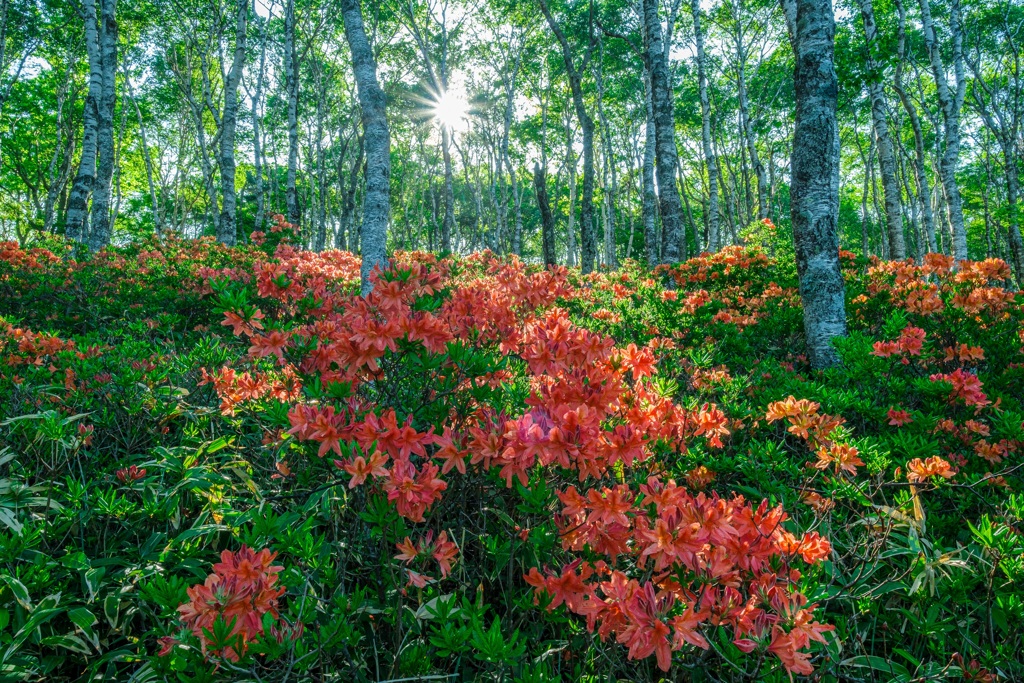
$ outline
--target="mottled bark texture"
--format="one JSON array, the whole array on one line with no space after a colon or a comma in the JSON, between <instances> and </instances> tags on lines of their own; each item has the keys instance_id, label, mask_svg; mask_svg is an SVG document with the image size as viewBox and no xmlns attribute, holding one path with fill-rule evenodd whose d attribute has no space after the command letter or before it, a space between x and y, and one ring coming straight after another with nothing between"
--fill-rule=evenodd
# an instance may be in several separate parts
<instances>
[{"instance_id":1,"label":"mottled bark texture","mask_svg":"<svg viewBox=\"0 0 1024 683\"><path fill-rule=\"evenodd\" d=\"M794 81L796 106L791 168L791 211L801 298L804 311L805 334L812 366L822 368L838 364L840 359L832 343L833 339L846 333L844 286L839 261L839 241L837 225L839 200L839 140L837 120L837 80L834 61L835 23L831 0L798 0L793 38L795 57Z\"/></svg>"},{"instance_id":2,"label":"mottled bark texture","mask_svg":"<svg viewBox=\"0 0 1024 683\"><path fill-rule=\"evenodd\" d=\"M717 252L721 245L719 224L718 165L712 145L710 103L708 89L707 66L700 6L699 0L691 0L691 12L693 16L698 76L699 96L701 104L702 124L702 148L708 176L708 190L709 194L707 222L708 236L708 251Z\"/></svg>"},{"instance_id":3,"label":"mottled bark texture","mask_svg":"<svg viewBox=\"0 0 1024 683\"><path fill-rule=\"evenodd\" d=\"M86 224L88 213L88 202L95 183L96 171L98 111L101 98L103 75L100 54L97 15L95 0L82 0L81 15L83 19L85 42L90 68L89 84L83 112L83 135L79 165L69 194L66 215L66 237L76 241L83 241L87 239Z\"/></svg>"},{"instance_id":4,"label":"mottled bark texture","mask_svg":"<svg viewBox=\"0 0 1024 683\"><path fill-rule=\"evenodd\" d=\"M657 207L657 200L654 179L654 166L656 142L653 106L649 70L644 67L646 121L645 122L645 138L642 165L643 188L642 219L644 227L645 253L647 265L652 268L658 264Z\"/></svg>"},{"instance_id":5,"label":"mottled bark texture","mask_svg":"<svg viewBox=\"0 0 1024 683\"><path fill-rule=\"evenodd\" d=\"M931 192L926 170L927 162L925 152L923 132L920 117L915 104L905 89L902 77L906 53L906 9L900 0L895 0L899 18L897 36L897 56L894 74L894 87L908 116L914 136L915 148L914 168L917 185L917 199L924 226L928 252L934 253L938 250L934 217L930 200Z\"/></svg>"},{"instance_id":6,"label":"mottled bark texture","mask_svg":"<svg viewBox=\"0 0 1024 683\"><path fill-rule=\"evenodd\" d=\"M679 261L679 246L683 225L682 204L675 178L676 161L678 153L675 142L673 101L669 78L668 55L663 42L661 22L658 13L658 0L643 0L646 53L650 75L656 139L656 171L664 248L661 259L664 264Z\"/></svg>"},{"instance_id":7,"label":"mottled bark texture","mask_svg":"<svg viewBox=\"0 0 1024 683\"><path fill-rule=\"evenodd\" d=\"M964 71L959 0L952 0L950 7L949 25L954 71L956 77L955 90L950 89L931 13L930 0L919 0L924 38L928 51L943 122L943 144L940 165L940 175L946 196L953 240L953 254L958 261L968 259L966 235L961 196L956 176L960 144L960 116L966 93L966 79Z\"/></svg>"},{"instance_id":8,"label":"mottled bark texture","mask_svg":"<svg viewBox=\"0 0 1024 683\"><path fill-rule=\"evenodd\" d=\"M101 89L97 109L97 170L92 194L91 225L88 241L90 250L95 252L108 245L112 236L111 187L115 164L114 119L116 100L117 45L116 0L102 0L98 36L99 42L101 77Z\"/></svg>"},{"instance_id":9,"label":"mottled bark texture","mask_svg":"<svg viewBox=\"0 0 1024 683\"><path fill-rule=\"evenodd\" d=\"M872 120L876 138L883 190L887 233L889 238L889 259L902 260L906 258L906 249L903 226L901 195L896 176L896 163L886 115L887 107L882 82L882 74L874 55L875 46L878 39L878 33L875 21L872 0L860 0L860 8L866 43L866 66L868 74L868 90L871 103Z\"/></svg>"},{"instance_id":10,"label":"mottled bark texture","mask_svg":"<svg viewBox=\"0 0 1024 683\"><path fill-rule=\"evenodd\" d=\"M534 184L542 226L542 248L544 263L548 266L556 264L555 247L555 225L553 216L551 212L547 189L546 170L539 164L534 165Z\"/></svg>"},{"instance_id":11,"label":"mottled bark texture","mask_svg":"<svg viewBox=\"0 0 1024 683\"><path fill-rule=\"evenodd\" d=\"M296 36L295 0L286 0L284 19L284 64L287 107L288 150L286 184L286 208L289 222L298 225L301 217L298 202L297 185L298 148L299 144L297 115L299 84L299 69Z\"/></svg>"},{"instance_id":12,"label":"mottled bark texture","mask_svg":"<svg viewBox=\"0 0 1024 683\"><path fill-rule=\"evenodd\" d=\"M232 62L224 82L224 107L221 119L220 157L222 207L220 218L217 228L217 240L221 243L233 247L237 240L236 217L236 194L235 190L236 166L234 150L238 108L237 103L237 96L245 61L249 0L237 0L237 9L234 52Z\"/></svg>"},{"instance_id":13,"label":"mottled bark texture","mask_svg":"<svg viewBox=\"0 0 1024 683\"><path fill-rule=\"evenodd\" d=\"M341 0L342 15L347 39L350 49L362 116L366 159L365 180L366 184L361 232L362 261L361 286L364 297L372 290L370 275L375 267L386 265L386 240L390 211L390 138L385 108L386 102L385 95L378 81L375 59L366 35L359 0Z\"/></svg>"},{"instance_id":14,"label":"mottled bark texture","mask_svg":"<svg viewBox=\"0 0 1024 683\"><path fill-rule=\"evenodd\" d=\"M583 95L582 76L593 52L592 26L587 27L590 41L584 57L577 66L567 39L544 0L540 0L541 9L561 48L572 94L572 100L580 126L582 135L583 175L580 234L581 248L581 269L584 274L592 272L596 263L597 241L594 226L593 206L594 188L594 123L586 108Z\"/></svg>"}]
</instances>

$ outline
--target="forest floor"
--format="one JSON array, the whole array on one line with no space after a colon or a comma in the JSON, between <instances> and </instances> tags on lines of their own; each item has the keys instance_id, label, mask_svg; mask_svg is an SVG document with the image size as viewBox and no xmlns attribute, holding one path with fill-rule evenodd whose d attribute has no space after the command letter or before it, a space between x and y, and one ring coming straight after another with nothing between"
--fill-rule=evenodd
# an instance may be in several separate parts
<instances>
[{"instance_id":1,"label":"forest floor","mask_svg":"<svg viewBox=\"0 0 1024 683\"><path fill-rule=\"evenodd\" d=\"M802 316L791 254L771 258L757 248L730 248L651 273L634 264L591 275L482 254L447 260L423 253L399 253L367 299L359 296L359 259L343 251L310 252L288 247L286 226L259 245L228 249L210 241L156 240L73 259L59 242L28 249L0 243L0 680L633 681L789 680L791 674L827 680L1024 680L1024 496L1024 294L1009 289L1010 270L999 260L961 264L933 254L922 264L862 261L843 251L849 335L836 343L844 364L828 371L811 370L803 353Z\"/></svg>"}]
</instances>

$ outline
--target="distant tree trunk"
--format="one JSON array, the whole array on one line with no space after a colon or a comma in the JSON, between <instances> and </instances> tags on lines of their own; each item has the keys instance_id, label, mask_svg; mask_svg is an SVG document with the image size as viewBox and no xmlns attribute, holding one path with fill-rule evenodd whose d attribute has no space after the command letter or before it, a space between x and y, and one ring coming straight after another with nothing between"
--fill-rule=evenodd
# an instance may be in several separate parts
<instances>
[{"instance_id":1,"label":"distant tree trunk","mask_svg":"<svg viewBox=\"0 0 1024 683\"><path fill-rule=\"evenodd\" d=\"M447 126L442 125L442 150L444 169L444 212L441 235L441 251L446 254L452 252L452 233L454 225L454 204L453 171L450 147L451 142L450 133Z\"/></svg>"},{"instance_id":2,"label":"distant tree trunk","mask_svg":"<svg viewBox=\"0 0 1024 683\"><path fill-rule=\"evenodd\" d=\"M89 237L90 251L98 251L109 244L112 232L110 205L111 201L111 186L115 165L114 114L116 103L117 42L116 0L102 0L99 28L99 43L102 74L102 88L97 110L97 170L91 212L91 229Z\"/></svg>"},{"instance_id":3,"label":"distant tree trunk","mask_svg":"<svg viewBox=\"0 0 1024 683\"><path fill-rule=\"evenodd\" d=\"M903 86L902 71L905 58L906 28L906 12L901 0L895 0L899 15L897 39L897 55L894 79L895 89L909 118L914 136L915 148L914 170L917 187L917 196L927 241L927 251L934 253L938 251L935 222L930 201L931 192L927 175L923 132L917 109Z\"/></svg>"},{"instance_id":4,"label":"distant tree trunk","mask_svg":"<svg viewBox=\"0 0 1024 683\"><path fill-rule=\"evenodd\" d=\"M904 236L901 201L901 193L896 178L896 164L886 116L887 105L883 89L881 72L873 53L877 42L877 29L871 0L859 0L860 8L865 33L866 47L867 86L871 102L872 119L876 138L884 198L886 223L889 247L888 258L895 260L902 260L906 258L906 248Z\"/></svg>"},{"instance_id":5,"label":"distant tree trunk","mask_svg":"<svg viewBox=\"0 0 1024 683\"><path fill-rule=\"evenodd\" d=\"M327 175L325 153L323 145L326 91L327 85L323 72L323 64L318 64L316 72L318 89L316 108L316 135L315 143L317 174L317 217L315 247L316 252L323 251L327 245Z\"/></svg>"},{"instance_id":6,"label":"distant tree trunk","mask_svg":"<svg viewBox=\"0 0 1024 683\"><path fill-rule=\"evenodd\" d=\"M224 108L221 120L220 143L220 160L222 207L220 218L217 228L217 241L228 246L235 246L237 239L236 210L237 205L235 188L236 166L234 151L237 120L237 96L245 61L249 0L238 0L235 36L235 48L231 66L224 81Z\"/></svg>"},{"instance_id":7,"label":"distant tree trunk","mask_svg":"<svg viewBox=\"0 0 1024 683\"><path fill-rule=\"evenodd\" d=\"M101 105L103 85L103 72L98 23L95 0L82 0L82 8L81 15L83 19L85 40L90 68L89 84L83 112L83 133L81 154L78 169L68 199L66 214L66 237L76 241L86 241L88 237L86 226L89 198L92 193L96 178L97 144L99 117L98 111Z\"/></svg>"},{"instance_id":8,"label":"distant tree trunk","mask_svg":"<svg viewBox=\"0 0 1024 683\"><path fill-rule=\"evenodd\" d=\"M924 38L929 54L933 74L936 84L936 92L943 119L943 149L940 166L940 173L945 191L952 233L953 253L957 261L966 260L968 256L965 226L962 207L962 201L956 176L960 144L960 115L966 92L966 78L964 73L960 11L960 0L952 0L950 8L950 34L956 79L956 91L951 94L932 18L929 0L919 0Z\"/></svg>"},{"instance_id":9,"label":"distant tree trunk","mask_svg":"<svg viewBox=\"0 0 1024 683\"><path fill-rule=\"evenodd\" d=\"M672 94L669 80L668 55L662 40L662 30L657 0L643 0L644 30L647 60L650 73L656 137L656 167L660 212L662 223L664 249L661 260L664 264L679 261L679 250L680 234L683 228L682 205L675 179L677 151L674 131L675 125Z\"/></svg>"},{"instance_id":10,"label":"distant tree trunk","mask_svg":"<svg viewBox=\"0 0 1024 683\"><path fill-rule=\"evenodd\" d=\"M744 41L742 18L740 12L742 5L741 1L733 3L736 32L734 37L737 66L737 97L739 108L739 114L740 134L745 143L751 166L754 172L757 184L758 206L758 219L762 220L768 217L768 181L764 166L758 152L753 129L753 121L749 112L749 106L746 76L746 70L747 48Z\"/></svg>"},{"instance_id":11,"label":"distant tree trunk","mask_svg":"<svg viewBox=\"0 0 1024 683\"><path fill-rule=\"evenodd\" d=\"M513 215L512 252L518 256L522 255L523 230L522 207L522 202L523 192L519 185L519 178L513 165L510 158L507 157L505 162L509 171L513 200Z\"/></svg>"},{"instance_id":12,"label":"distant tree trunk","mask_svg":"<svg viewBox=\"0 0 1024 683\"><path fill-rule=\"evenodd\" d=\"M162 217L159 205L154 178L153 165L148 146L145 126L140 108L132 93L130 81L126 74L124 84L129 98L132 102L136 115L139 130L141 147L146 171L148 188L150 196L154 223L154 230L157 236L162 235Z\"/></svg>"},{"instance_id":13,"label":"distant tree trunk","mask_svg":"<svg viewBox=\"0 0 1024 683\"><path fill-rule=\"evenodd\" d=\"M263 161L262 118L259 111L259 105L262 99L266 67L267 36L269 23L269 19L265 19L262 23L260 49L260 59L255 88L252 98L251 118L253 134L255 189L254 189L257 205L257 209L254 224L254 231L261 231L266 211L263 172Z\"/></svg>"},{"instance_id":14,"label":"distant tree trunk","mask_svg":"<svg viewBox=\"0 0 1024 683\"><path fill-rule=\"evenodd\" d=\"M338 231L335 244L336 248L355 251L357 240L353 225L354 221L355 197L359 172L363 166L364 150L364 138L359 136L357 143L356 157L353 162L349 174L343 202L341 224Z\"/></svg>"},{"instance_id":15,"label":"distant tree trunk","mask_svg":"<svg viewBox=\"0 0 1024 683\"><path fill-rule=\"evenodd\" d=\"M342 15L347 41L350 47L354 72L362 114L366 159L364 212L361 233L362 259L361 286L364 297L372 290L370 275L375 267L387 265L386 241L390 210L390 144L385 95L378 82L373 52L366 37L359 0L341 0Z\"/></svg>"},{"instance_id":16,"label":"distant tree trunk","mask_svg":"<svg viewBox=\"0 0 1024 683\"><path fill-rule=\"evenodd\" d=\"M616 268L615 229L615 219L614 208L617 189L614 161L614 153L609 122L605 113L604 103L605 93L603 74L603 41L598 37L599 53L593 71L597 93L597 111L601 128L602 150L602 195L604 235L604 263L610 269Z\"/></svg>"},{"instance_id":17,"label":"distant tree trunk","mask_svg":"<svg viewBox=\"0 0 1024 683\"><path fill-rule=\"evenodd\" d=\"M711 119L706 60L704 44L704 34L701 23L700 0L691 0L691 12L693 17L696 49L699 91L702 117L702 146L708 177L708 190L709 194L707 222L708 228L708 251L717 252L721 245L719 224L718 175L718 167L711 141Z\"/></svg>"},{"instance_id":18,"label":"distant tree trunk","mask_svg":"<svg viewBox=\"0 0 1024 683\"><path fill-rule=\"evenodd\" d=\"M546 0L539 0L542 11L561 47L572 94L572 100L581 126L583 153L583 190L581 202L581 269L584 274L592 272L595 266L597 247L593 216L594 176L594 152L593 148L594 128L593 120L587 111L583 96L582 77L593 51L592 25L588 24L588 34L589 42L586 54L577 68L567 39L551 13Z\"/></svg>"},{"instance_id":19,"label":"distant tree trunk","mask_svg":"<svg viewBox=\"0 0 1024 683\"><path fill-rule=\"evenodd\" d=\"M284 19L284 59L285 85L287 100L288 153L286 184L286 207L289 222L297 225L301 221L297 195L298 131L297 113L299 86L299 70L296 34L295 0L286 0Z\"/></svg>"},{"instance_id":20,"label":"distant tree trunk","mask_svg":"<svg viewBox=\"0 0 1024 683\"><path fill-rule=\"evenodd\" d=\"M653 106L650 77L650 71L645 64L644 69L645 95L645 137L642 167L643 186L642 217L644 228L645 252L648 267L652 268L658 264L657 201L654 183L654 166L656 142Z\"/></svg>"},{"instance_id":21,"label":"distant tree trunk","mask_svg":"<svg viewBox=\"0 0 1024 683\"><path fill-rule=\"evenodd\" d=\"M1020 171L1018 161L1018 145L1021 120L1019 111L1013 111L1014 101L1000 103L999 99L985 80L979 64L975 61L972 65L975 76L975 86L972 90L973 98L984 123L998 143L1003 158L1006 182L1006 201L1008 224L1008 239L1012 257L1012 264L1018 283L1024 285L1024 242L1019 225L1018 202L1020 191L1019 183ZM990 146L986 145L986 155Z\"/></svg>"},{"instance_id":22,"label":"distant tree trunk","mask_svg":"<svg viewBox=\"0 0 1024 683\"><path fill-rule=\"evenodd\" d=\"M831 0L796 0L797 10L793 37L795 60L794 84L796 105L791 170L791 212L806 336L812 367L823 368L838 364L840 359L832 343L833 339L846 333L844 285L839 262L838 212L839 202L839 140L837 118L837 80L834 62L835 23Z\"/></svg>"},{"instance_id":23,"label":"distant tree trunk","mask_svg":"<svg viewBox=\"0 0 1024 683\"><path fill-rule=\"evenodd\" d=\"M855 131L858 148L864 169L861 202L861 243L862 255L864 259L868 259L870 255L869 224L869 219L868 202L870 187L870 174L869 170L871 165L870 153L866 155L861 144L859 132Z\"/></svg>"},{"instance_id":24,"label":"distant tree trunk","mask_svg":"<svg viewBox=\"0 0 1024 683\"><path fill-rule=\"evenodd\" d=\"M548 198L546 182L546 171L539 163L534 165L534 184L542 225L542 248L544 264L548 266L556 264L554 234L554 219L552 215Z\"/></svg>"},{"instance_id":25,"label":"distant tree trunk","mask_svg":"<svg viewBox=\"0 0 1024 683\"><path fill-rule=\"evenodd\" d=\"M577 247L575 225L575 213L578 191L577 186L576 159L573 148L574 140L571 127L567 124L566 128L567 134L567 141L566 164L568 176L569 198L567 225L567 264L571 267L577 266Z\"/></svg>"},{"instance_id":26,"label":"distant tree trunk","mask_svg":"<svg viewBox=\"0 0 1024 683\"><path fill-rule=\"evenodd\" d=\"M69 62L63 79L57 87L55 95L56 104L55 119L56 137L53 150L47 170L47 184L43 215L43 233L57 233L57 204L59 198L66 190L72 167L75 144L75 135L70 126L66 126L67 118L65 114L66 109L75 110L77 89L72 87L73 83L70 76L74 64ZM0 31L0 40L3 40L2 31Z\"/></svg>"}]
</instances>

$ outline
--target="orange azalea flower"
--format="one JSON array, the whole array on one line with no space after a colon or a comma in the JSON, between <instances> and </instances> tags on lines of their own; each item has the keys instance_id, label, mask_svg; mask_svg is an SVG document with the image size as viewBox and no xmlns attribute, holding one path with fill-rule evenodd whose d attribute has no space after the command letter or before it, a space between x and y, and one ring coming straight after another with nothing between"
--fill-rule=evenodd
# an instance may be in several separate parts
<instances>
[{"instance_id":1,"label":"orange azalea flower","mask_svg":"<svg viewBox=\"0 0 1024 683\"><path fill-rule=\"evenodd\" d=\"M915 483L926 481L934 476L938 476L948 479L953 477L956 473L950 463L938 456L931 456L923 461L919 458L916 458L907 463L908 472L907 476L908 482Z\"/></svg>"},{"instance_id":2,"label":"orange azalea flower","mask_svg":"<svg viewBox=\"0 0 1024 683\"><path fill-rule=\"evenodd\" d=\"M276 586L282 567L271 564L277 554L265 549L257 553L244 546L236 552L222 551L220 562L213 566L214 572L208 576L205 582L188 589L189 601L178 607L181 623L199 639L203 654L220 657L236 662L245 654L250 643L264 635L264 615L270 614L274 622L280 619L278 600L286 589ZM231 634L237 637L233 644L218 651L209 651L210 642L207 635L219 617L229 624L233 623ZM285 637L297 638L301 633L301 625L277 631L279 642ZM165 643L162 652L169 652L174 643Z\"/></svg>"},{"instance_id":3,"label":"orange azalea flower","mask_svg":"<svg viewBox=\"0 0 1024 683\"><path fill-rule=\"evenodd\" d=\"M934 382L942 381L949 382L953 387L950 395L951 399L960 398L969 406L981 407L989 404L990 402L982 390L982 384L977 376L958 368L954 372L945 374L934 374L929 377Z\"/></svg>"},{"instance_id":4,"label":"orange azalea flower","mask_svg":"<svg viewBox=\"0 0 1024 683\"><path fill-rule=\"evenodd\" d=\"M714 481L716 477L715 473L702 465L689 471L685 476L688 486L696 490L702 490Z\"/></svg>"},{"instance_id":5,"label":"orange azalea flower","mask_svg":"<svg viewBox=\"0 0 1024 683\"><path fill-rule=\"evenodd\" d=\"M808 505L819 514L824 514L831 510L835 504L833 499L825 498L815 492L805 492L802 498L803 502Z\"/></svg>"},{"instance_id":6,"label":"orange azalea flower","mask_svg":"<svg viewBox=\"0 0 1024 683\"><path fill-rule=\"evenodd\" d=\"M335 461L336 465L352 476L347 488L351 489L364 483L369 476L381 478L389 475L385 467L388 460L387 456L374 451L368 462L360 455L348 461Z\"/></svg>"},{"instance_id":7,"label":"orange azalea flower","mask_svg":"<svg viewBox=\"0 0 1024 683\"><path fill-rule=\"evenodd\" d=\"M263 329L263 325L260 321L264 316L262 312L258 310L247 320L235 312L227 311L224 314L225 320L221 322L221 326L231 326L234 336L239 336L243 334L251 335L254 329Z\"/></svg>"},{"instance_id":8,"label":"orange azalea flower","mask_svg":"<svg viewBox=\"0 0 1024 683\"><path fill-rule=\"evenodd\" d=\"M840 470L845 471L852 475L856 475L856 467L866 464L858 457L859 451L855 448L845 444L833 444L829 447L817 450L818 461L813 466L818 469L825 469L834 463L837 475Z\"/></svg>"},{"instance_id":9,"label":"orange azalea flower","mask_svg":"<svg viewBox=\"0 0 1024 683\"><path fill-rule=\"evenodd\" d=\"M901 427L914 421L912 417L906 410L897 410L893 408L890 408L887 414L889 420L888 424L892 426Z\"/></svg>"},{"instance_id":10,"label":"orange azalea flower","mask_svg":"<svg viewBox=\"0 0 1024 683\"><path fill-rule=\"evenodd\" d=\"M250 340L252 344L249 349L250 356L254 358L260 358L275 355L283 364L284 360L283 350L288 347L290 343L288 335L278 330L274 330L265 336L257 335L252 336Z\"/></svg>"}]
</instances>

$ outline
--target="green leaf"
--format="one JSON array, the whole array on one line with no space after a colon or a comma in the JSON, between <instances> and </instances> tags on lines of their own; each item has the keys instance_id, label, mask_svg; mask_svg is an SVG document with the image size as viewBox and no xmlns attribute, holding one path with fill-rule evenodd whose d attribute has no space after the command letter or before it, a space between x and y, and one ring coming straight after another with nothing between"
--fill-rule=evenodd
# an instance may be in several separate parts
<instances>
[{"instance_id":1,"label":"green leaf","mask_svg":"<svg viewBox=\"0 0 1024 683\"><path fill-rule=\"evenodd\" d=\"M86 642L77 636L68 634L68 635L51 636L43 639L39 642L43 645L55 647L60 647L86 655L92 654L91 650L88 646Z\"/></svg>"},{"instance_id":2,"label":"green leaf","mask_svg":"<svg viewBox=\"0 0 1024 683\"><path fill-rule=\"evenodd\" d=\"M32 610L32 605L27 587L23 583L13 576L7 575L0 577L8 586L11 590L15 598L20 605L27 610Z\"/></svg>"},{"instance_id":3,"label":"green leaf","mask_svg":"<svg viewBox=\"0 0 1024 683\"><path fill-rule=\"evenodd\" d=\"M861 655L844 660L839 665L846 666L866 668L876 671L887 673L891 675L909 676L911 674L906 667L881 657L870 655Z\"/></svg>"}]
</instances>

